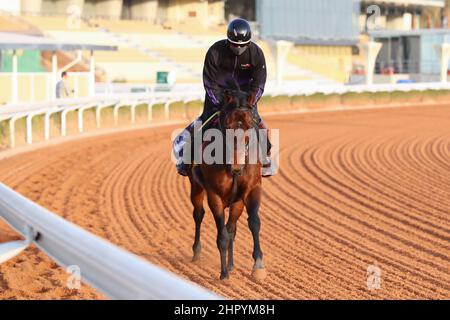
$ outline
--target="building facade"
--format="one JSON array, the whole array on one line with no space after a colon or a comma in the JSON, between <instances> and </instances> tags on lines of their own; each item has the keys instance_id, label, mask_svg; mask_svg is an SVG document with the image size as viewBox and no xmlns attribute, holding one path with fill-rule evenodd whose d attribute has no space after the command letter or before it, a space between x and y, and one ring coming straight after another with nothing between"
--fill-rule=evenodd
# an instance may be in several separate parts
<instances>
[{"instance_id":1,"label":"building facade","mask_svg":"<svg viewBox=\"0 0 450 320\"><path fill-rule=\"evenodd\" d=\"M256 18L260 26L260 32L263 37L290 39L296 43L347 44L357 42L359 31L358 21L360 6L360 2L355 0L342 0L338 1L328 0L301 1L279 0L275 1L269 0L256 0Z\"/></svg>"},{"instance_id":2,"label":"building facade","mask_svg":"<svg viewBox=\"0 0 450 320\"><path fill-rule=\"evenodd\" d=\"M401 31L383 30L371 32L370 35L375 41L383 43L382 47L376 61L376 73L381 74L407 74L412 79L417 81L438 80L440 72L440 60L435 47L450 42L450 30L442 28L440 29L428 29Z\"/></svg>"},{"instance_id":3,"label":"building facade","mask_svg":"<svg viewBox=\"0 0 450 320\"><path fill-rule=\"evenodd\" d=\"M0 2L0 10L16 13L51 15L66 15L73 14L75 9L81 16L88 17L96 17L110 19L128 19L153 21L157 23L172 22L179 23L196 22L200 22L205 25L212 24L219 24L224 22L224 14L225 0L9 0Z\"/></svg>"},{"instance_id":4,"label":"building facade","mask_svg":"<svg viewBox=\"0 0 450 320\"><path fill-rule=\"evenodd\" d=\"M414 30L430 28L441 28L447 25L444 18L444 8L446 4L446 0L361 0L360 20L361 32L365 32L376 29L397 30Z\"/></svg>"}]
</instances>

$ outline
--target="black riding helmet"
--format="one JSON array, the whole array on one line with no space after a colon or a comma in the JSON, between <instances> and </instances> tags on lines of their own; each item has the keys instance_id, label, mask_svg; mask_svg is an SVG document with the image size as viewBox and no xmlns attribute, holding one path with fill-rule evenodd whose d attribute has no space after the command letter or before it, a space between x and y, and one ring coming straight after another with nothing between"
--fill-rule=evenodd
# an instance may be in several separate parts
<instances>
[{"instance_id":1,"label":"black riding helmet","mask_svg":"<svg viewBox=\"0 0 450 320\"><path fill-rule=\"evenodd\" d=\"M237 18L231 21L228 26L227 33L227 39L229 44L229 48L233 51L233 54L240 55L246 51L249 46L251 38L251 28L249 24L246 20Z\"/></svg>"}]
</instances>

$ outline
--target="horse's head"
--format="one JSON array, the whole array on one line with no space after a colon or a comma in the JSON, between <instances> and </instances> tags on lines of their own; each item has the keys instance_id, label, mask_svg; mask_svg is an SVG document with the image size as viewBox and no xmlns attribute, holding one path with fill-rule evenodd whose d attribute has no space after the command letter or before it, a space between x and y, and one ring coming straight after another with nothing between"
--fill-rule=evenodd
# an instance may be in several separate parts
<instances>
[{"instance_id":1,"label":"horse's head","mask_svg":"<svg viewBox=\"0 0 450 320\"><path fill-rule=\"evenodd\" d=\"M248 102L248 93L241 91L239 85L235 79L228 79L226 82L228 89L224 91L224 98L223 127L227 129L238 129L247 130L253 127L252 109L253 107Z\"/></svg>"},{"instance_id":2,"label":"horse's head","mask_svg":"<svg viewBox=\"0 0 450 320\"><path fill-rule=\"evenodd\" d=\"M248 94L241 91L229 90L224 93L224 97L225 105L223 109L222 120L222 125L224 129L237 129L248 130L254 127L253 123L252 110L253 106L248 103Z\"/></svg>"},{"instance_id":3,"label":"horse's head","mask_svg":"<svg viewBox=\"0 0 450 320\"><path fill-rule=\"evenodd\" d=\"M250 137L250 130L255 128L252 111L253 111L253 107L248 102L248 94L239 90L226 90L224 93L224 100L225 104L220 115L220 122L223 133L227 135L227 150L233 150L233 159L231 159L231 171L235 173L241 173L247 161L248 149ZM232 140L228 140L230 134L233 134Z\"/></svg>"}]
</instances>

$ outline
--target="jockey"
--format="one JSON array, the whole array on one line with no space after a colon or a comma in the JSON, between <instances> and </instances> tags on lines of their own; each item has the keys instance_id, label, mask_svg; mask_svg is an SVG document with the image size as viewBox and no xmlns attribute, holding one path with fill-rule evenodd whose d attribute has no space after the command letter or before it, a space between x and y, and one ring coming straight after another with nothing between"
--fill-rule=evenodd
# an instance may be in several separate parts
<instances>
[{"instance_id":1,"label":"jockey","mask_svg":"<svg viewBox=\"0 0 450 320\"><path fill-rule=\"evenodd\" d=\"M249 23L243 19L235 19L229 23L227 33L227 39L221 40L213 44L209 49L205 58L203 73L203 80L205 91L206 89L204 108L200 118L196 120L204 123L209 120L211 116L223 106L224 102L223 92L226 88L227 79L234 79L240 87L240 89L248 94L248 102L253 108L253 114L254 120L260 129L267 129L258 113L256 105L263 93L267 76L265 58L262 49L251 41L251 29ZM268 155L262 170L262 176L268 176L273 175L271 168L270 155L270 142L268 142ZM176 154L186 142L182 140L189 135L181 133L174 141L174 150ZM180 175L186 176L188 167L178 157L177 170ZM184 131L191 133L195 124L193 123Z\"/></svg>"}]
</instances>

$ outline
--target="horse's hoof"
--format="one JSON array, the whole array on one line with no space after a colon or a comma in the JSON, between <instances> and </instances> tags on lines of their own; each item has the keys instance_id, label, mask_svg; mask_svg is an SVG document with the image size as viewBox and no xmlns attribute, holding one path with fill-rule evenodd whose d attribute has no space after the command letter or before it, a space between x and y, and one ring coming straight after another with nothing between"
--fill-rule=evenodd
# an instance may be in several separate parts
<instances>
[{"instance_id":1,"label":"horse's hoof","mask_svg":"<svg viewBox=\"0 0 450 320\"><path fill-rule=\"evenodd\" d=\"M234 264L229 265L227 266L227 270L230 272L234 270Z\"/></svg>"},{"instance_id":2,"label":"horse's hoof","mask_svg":"<svg viewBox=\"0 0 450 320\"><path fill-rule=\"evenodd\" d=\"M265 268L257 268L259 269L254 269L252 272L252 276L255 280L259 281L263 281L267 276L267 273Z\"/></svg>"},{"instance_id":3,"label":"horse's hoof","mask_svg":"<svg viewBox=\"0 0 450 320\"><path fill-rule=\"evenodd\" d=\"M196 262L196 261L200 260L200 254L194 254L192 258L192 262Z\"/></svg>"},{"instance_id":4,"label":"horse's hoof","mask_svg":"<svg viewBox=\"0 0 450 320\"><path fill-rule=\"evenodd\" d=\"M221 272L220 279L220 280L224 280L229 279L229 276L228 272Z\"/></svg>"}]
</instances>

